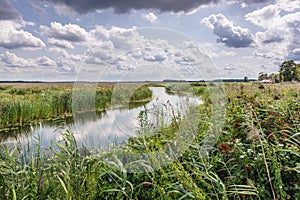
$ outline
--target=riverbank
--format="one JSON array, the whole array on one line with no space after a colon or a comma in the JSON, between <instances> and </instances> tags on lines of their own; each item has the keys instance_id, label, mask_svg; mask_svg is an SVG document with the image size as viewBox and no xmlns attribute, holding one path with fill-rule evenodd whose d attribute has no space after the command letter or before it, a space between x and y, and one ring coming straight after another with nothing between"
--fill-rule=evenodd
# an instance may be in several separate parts
<instances>
[{"instance_id":1,"label":"riverbank","mask_svg":"<svg viewBox=\"0 0 300 200\"><path fill-rule=\"evenodd\" d=\"M0 129L6 129L27 125L41 121L47 121L63 119L68 117L72 117L72 101L75 100L73 94L74 83L2 83L0 85ZM152 95L148 87L144 85L140 86L140 83L118 83L119 90L114 90L115 83L100 83L94 88L92 88L95 96L94 109L99 112L109 108L112 100L112 94L114 100L118 100L120 102L126 101L130 104L145 102L150 100ZM133 95L127 96L133 92L129 91L134 91Z\"/></svg>"}]
</instances>

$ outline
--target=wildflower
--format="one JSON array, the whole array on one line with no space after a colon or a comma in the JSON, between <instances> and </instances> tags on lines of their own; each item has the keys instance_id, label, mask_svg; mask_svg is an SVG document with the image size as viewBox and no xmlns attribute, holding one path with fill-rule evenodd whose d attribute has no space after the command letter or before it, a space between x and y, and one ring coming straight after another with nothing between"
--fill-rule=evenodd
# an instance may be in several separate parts
<instances>
[{"instance_id":1,"label":"wildflower","mask_svg":"<svg viewBox=\"0 0 300 200\"><path fill-rule=\"evenodd\" d=\"M218 148L220 151L225 150L225 153L227 154L230 152L228 151L232 149L224 142L222 142L218 147Z\"/></svg>"},{"instance_id":2,"label":"wildflower","mask_svg":"<svg viewBox=\"0 0 300 200\"><path fill-rule=\"evenodd\" d=\"M279 146L284 147L284 144L280 143L279 142Z\"/></svg>"}]
</instances>

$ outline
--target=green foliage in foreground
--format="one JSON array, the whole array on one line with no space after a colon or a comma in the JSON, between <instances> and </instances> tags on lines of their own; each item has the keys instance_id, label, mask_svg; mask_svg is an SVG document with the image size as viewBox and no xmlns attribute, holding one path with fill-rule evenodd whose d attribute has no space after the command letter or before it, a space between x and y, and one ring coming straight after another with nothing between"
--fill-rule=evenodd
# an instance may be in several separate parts
<instances>
[{"instance_id":1,"label":"green foliage in foreground","mask_svg":"<svg viewBox=\"0 0 300 200\"><path fill-rule=\"evenodd\" d=\"M217 174L222 181L230 198L263 199L300 199L300 142L300 117L300 106L298 97L300 93L298 85L265 85L264 89L258 89L259 86L255 84L231 84L227 86L228 98L227 115L223 133L216 147L211 153L210 161L212 168Z\"/></svg>"},{"instance_id":2,"label":"green foliage in foreground","mask_svg":"<svg viewBox=\"0 0 300 200\"><path fill-rule=\"evenodd\" d=\"M207 156L201 156L201 143L207 131L210 127L210 107L208 102L199 108L199 126L194 138L189 138L190 144L184 154L169 164L159 169L153 169L149 161L153 160L143 154L139 162L131 163L122 156L122 152L116 152L115 156L106 155L110 158L110 164L106 163L103 153L93 153L82 147L78 147L72 134L67 131L63 135L63 141L54 145L47 153L42 153L38 144L34 151L24 151L17 147L10 149L2 147L0 153L0 199L127 199L287 199L300 199L300 141L300 106L298 98L300 94L298 85L267 85L261 90L257 84L228 84L226 88L228 98L225 123L219 140ZM175 147L170 144L177 130L178 120L174 117L171 125L161 127L158 134L147 139L139 138L130 140L123 150L130 153L149 152L167 147ZM130 173L133 163L136 167L140 166L149 169L144 173ZM147 122L140 116L142 130L147 131L149 127ZM198 88L201 93L207 90Z\"/></svg>"}]
</instances>

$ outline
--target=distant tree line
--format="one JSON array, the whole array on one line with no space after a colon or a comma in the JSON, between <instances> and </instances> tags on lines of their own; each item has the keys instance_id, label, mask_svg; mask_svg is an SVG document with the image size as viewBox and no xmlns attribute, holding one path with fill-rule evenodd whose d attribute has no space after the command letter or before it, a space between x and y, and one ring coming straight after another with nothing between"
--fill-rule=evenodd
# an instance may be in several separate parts
<instances>
[{"instance_id":1,"label":"distant tree line","mask_svg":"<svg viewBox=\"0 0 300 200\"><path fill-rule=\"evenodd\" d=\"M259 81L266 80L273 80L271 81L277 83L281 82L296 81L300 81L300 64L295 63L293 60L289 60L291 61L284 61L279 67L279 73L275 73L269 74L262 72L261 71L258 75L258 79Z\"/></svg>"}]
</instances>

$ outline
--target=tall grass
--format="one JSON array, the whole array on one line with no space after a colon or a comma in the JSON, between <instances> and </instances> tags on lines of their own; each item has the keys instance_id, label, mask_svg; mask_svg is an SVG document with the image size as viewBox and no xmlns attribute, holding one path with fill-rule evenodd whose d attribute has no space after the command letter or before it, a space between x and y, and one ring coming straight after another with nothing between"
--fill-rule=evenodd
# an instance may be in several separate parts
<instances>
[{"instance_id":1,"label":"tall grass","mask_svg":"<svg viewBox=\"0 0 300 200\"><path fill-rule=\"evenodd\" d=\"M14 86L4 87L0 94L0 128L4 128L12 126L28 124L32 123L37 120L40 120L62 118L72 115L72 94L73 90L72 86L64 87L42 86L44 87L32 87L22 86ZM104 110L110 106L113 92L114 91L114 98L116 98L120 101L127 99L128 92L136 88L132 85L127 85L121 86L122 90L118 91L115 91L113 85L108 86L98 86L95 90L95 106L96 110ZM152 93L147 86L143 86L136 89L131 97L130 101L133 102L151 98Z\"/></svg>"},{"instance_id":2,"label":"tall grass","mask_svg":"<svg viewBox=\"0 0 300 200\"><path fill-rule=\"evenodd\" d=\"M178 130L178 124L184 123L183 118L174 117L172 123L157 129L157 134L147 138L139 137L130 139L127 145L122 147L123 152L140 156L137 162L132 162L124 157L121 151L94 154L83 147L78 146L71 132L67 130L63 133L63 140L55 144L47 151L37 148L33 151L24 151L17 146L10 149L2 145L0 152L0 199L198 199L300 199L300 172L299 168L300 134L300 105L298 99L300 92L298 85L276 85L264 86L264 89L258 89L259 85L251 84L226 84L227 99L226 118L222 133L217 143L207 155L202 154L202 143L207 130L211 128L209 101L199 107L198 116L198 129L193 138L189 138L189 144L184 153L177 157L162 168L155 168L153 163L154 159L148 156L150 152L165 148L174 148L173 142ZM140 119L141 131L150 131L151 127L145 119L145 115L141 113ZM147 169L142 173L135 173L133 169L141 167ZM195 86L194 89L199 89L203 86ZM106 158L110 158L108 163Z\"/></svg>"}]
</instances>

